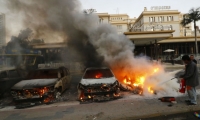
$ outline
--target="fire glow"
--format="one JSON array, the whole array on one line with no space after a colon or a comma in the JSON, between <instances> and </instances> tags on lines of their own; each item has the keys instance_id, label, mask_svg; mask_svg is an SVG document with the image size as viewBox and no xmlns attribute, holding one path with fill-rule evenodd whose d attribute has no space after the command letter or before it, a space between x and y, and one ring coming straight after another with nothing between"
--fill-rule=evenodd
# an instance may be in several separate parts
<instances>
[{"instance_id":1,"label":"fire glow","mask_svg":"<svg viewBox=\"0 0 200 120\"><path fill-rule=\"evenodd\" d=\"M143 89L146 78L158 72L159 70L159 68L154 68L152 71L154 72L149 72L149 75L148 73L142 74L135 74L134 77L125 76L123 80L123 83L128 86L132 89L133 92L134 90L134 89L138 88L138 87ZM148 92L152 94L154 93L153 88L152 90L152 86L148 86L147 84L148 88ZM141 93L140 91L139 93Z\"/></svg>"},{"instance_id":2,"label":"fire glow","mask_svg":"<svg viewBox=\"0 0 200 120\"><path fill-rule=\"evenodd\" d=\"M99 79L100 77L101 79L102 75L103 74L99 73L95 75L95 78Z\"/></svg>"}]
</instances>

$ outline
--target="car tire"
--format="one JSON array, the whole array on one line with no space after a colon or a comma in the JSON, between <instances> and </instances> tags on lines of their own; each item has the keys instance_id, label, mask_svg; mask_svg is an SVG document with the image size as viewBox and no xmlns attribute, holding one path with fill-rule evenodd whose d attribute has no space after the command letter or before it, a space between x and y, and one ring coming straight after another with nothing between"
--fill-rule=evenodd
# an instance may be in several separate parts
<instances>
[{"instance_id":1,"label":"car tire","mask_svg":"<svg viewBox=\"0 0 200 120\"><path fill-rule=\"evenodd\" d=\"M61 92L62 88L61 87L57 89L56 89L54 93L55 95L55 99L57 99L61 98Z\"/></svg>"},{"instance_id":2,"label":"car tire","mask_svg":"<svg viewBox=\"0 0 200 120\"><path fill-rule=\"evenodd\" d=\"M81 89L78 89L78 94L77 98L79 101L81 96L82 90Z\"/></svg>"}]
</instances>

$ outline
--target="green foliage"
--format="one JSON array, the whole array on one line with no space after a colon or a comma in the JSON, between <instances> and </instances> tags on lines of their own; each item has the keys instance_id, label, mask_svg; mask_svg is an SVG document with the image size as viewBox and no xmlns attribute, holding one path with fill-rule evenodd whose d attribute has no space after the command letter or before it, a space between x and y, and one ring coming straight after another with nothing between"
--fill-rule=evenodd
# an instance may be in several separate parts
<instances>
[{"instance_id":1,"label":"green foliage","mask_svg":"<svg viewBox=\"0 0 200 120\"><path fill-rule=\"evenodd\" d=\"M186 25L191 23L194 22L195 22L200 20L200 6L199 8L195 8L197 9L193 8L189 10L189 13L185 14L183 17L183 19L180 24L183 26L187 26Z\"/></svg>"},{"instance_id":2,"label":"green foliage","mask_svg":"<svg viewBox=\"0 0 200 120\"><path fill-rule=\"evenodd\" d=\"M10 41L8 42L6 47L6 51L8 50L12 50L12 49L14 50L21 51L21 50L29 48L29 42L30 44L29 38L30 38L32 34L32 30L28 28L27 29L21 30L18 36L12 36Z\"/></svg>"}]
</instances>

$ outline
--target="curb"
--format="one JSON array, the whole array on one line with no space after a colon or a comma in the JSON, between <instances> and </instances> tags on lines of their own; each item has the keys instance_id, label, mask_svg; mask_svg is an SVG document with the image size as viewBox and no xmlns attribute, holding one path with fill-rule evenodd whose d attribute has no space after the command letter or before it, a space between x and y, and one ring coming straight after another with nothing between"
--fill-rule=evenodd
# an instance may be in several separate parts
<instances>
[{"instance_id":1,"label":"curb","mask_svg":"<svg viewBox=\"0 0 200 120\"><path fill-rule=\"evenodd\" d=\"M66 106L70 106L77 105L81 104L77 101L72 101L70 102L61 102L47 105L45 104L41 105L28 108L20 109L15 109L15 106L8 106L4 108L0 109L0 112L9 111L24 110L38 109L45 108L55 107Z\"/></svg>"},{"instance_id":2,"label":"curb","mask_svg":"<svg viewBox=\"0 0 200 120\"><path fill-rule=\"evenodd\" d=\"M186 110L179 110L172 112L168 112L158 113L154 113L140 116L128 117L124 120L140 120L148 118L158 117L161 116L166 116L176 114L183 113L192 112L199 111L200 109L198 105L196 106L192 107L194 108L189 108ZM114 119L117 120L121 120L125 118L120 118L118 119Z\"/></svg>"}]
</instances>

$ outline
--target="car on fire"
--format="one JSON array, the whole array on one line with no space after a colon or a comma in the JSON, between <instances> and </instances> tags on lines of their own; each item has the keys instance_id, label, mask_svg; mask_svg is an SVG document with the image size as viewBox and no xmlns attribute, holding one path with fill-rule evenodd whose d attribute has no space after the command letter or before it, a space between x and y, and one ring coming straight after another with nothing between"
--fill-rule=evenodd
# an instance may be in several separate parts
<instances>
[{"instance_id":1,"label":"car on fire","mask_svg":"<svg viewBox=\"0 0 200 120\"><path fill-rule=\"evenodd\" d=\"M19 70L12 68L10 69L5 69L0 71L0 97L2 97L5 93L10 92L11 87L20 81L24 78L19 71Z\"/></svg>"},{"instance_id":2,"label":"car on fire","mask_svg":"<svg viewBox=\"0 0 200 120\"><path fill-rule=\"evenodd\" d=\"M64 67L59 67L61 68L50 68L46 69L44 68L42 69L30 70L25 80L23 80L14 85L11 89L11 94L13 98L15 101L29 99L40 98L44 103L47 102L52 102L50 101L57 99L55 98L59 98L62 93L63 92L70 87L71 77L68 69Z\"/></svg>"},{"instance_id":3,"label":"car on fire","mask_svg":"<svg viewBox=\"0 0 200 120\"><path fill-rule=\"evenodd\" d=\"M91 101L89 102L98 101L103 101L110 100L118 98L120 98L120 92L119 83L112 72L109 68L87 68L79 84L78 85L78 100L79 98L80 102L84 102Z\"/></svg>"}]
</instances>

